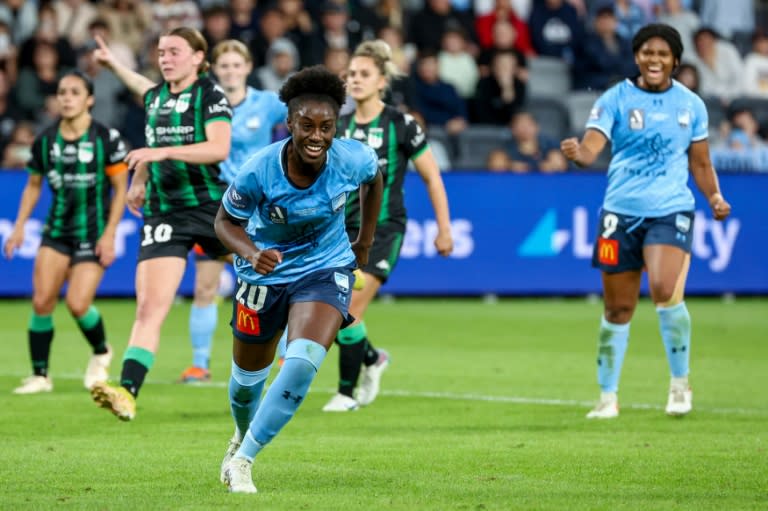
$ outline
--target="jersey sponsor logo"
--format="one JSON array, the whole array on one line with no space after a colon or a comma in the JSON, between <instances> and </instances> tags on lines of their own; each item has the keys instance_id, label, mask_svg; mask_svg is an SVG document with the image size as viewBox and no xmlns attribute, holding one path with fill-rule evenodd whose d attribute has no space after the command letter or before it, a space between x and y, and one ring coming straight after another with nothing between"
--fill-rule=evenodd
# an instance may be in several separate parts
<instances>
[{"instance_id":1,"label":"jersey sponsor logo","mask_svg":"<svg viewBox=\"0 0 768 511\"><path fill-rule=\"evenodd\" d=\"M350 288L348 275L338 272L334 272L334 281L338 289L343 293L348 293Z\"/></svg>"},{"instance_id":2,"label":"jersey sponsor logo","mask_svg":"<svg viewBox=\"0 0 768 511\"><path fill-rule=\"evenodd\" d=\"M343 208L346 203L347 197L346 192L343 192L333 199L332 204L332 208L334 212L337 212Z\"/></svg>"},{"instance_id":3,"label":"jersey sponsor logo","mask_svg":"<svg viewBox=\"0 0 768 511\"><path fill-rule=\"evenodd\" d=\"M271 221L276 224L286 224L288 214L286 209L278 205L271 205L268 209L270 222Z\"/></svg>"},{"instance_id":4,"label":"jersey sponsor logo","mask_svg":"<svg viewBox=\"0 0 768 511\"><path fill-rule=\"evenodd\" d=\"M260 335L260 324L258 314L256 311L252 310L238 302L236 308L236 327L239 332L249 335L253 335L255 336Z\"/></svg>"},{"instance_id":5,"label":"jersey sponsor logo","mask_svg":"<svg viewBox=\"0 0 768 511\"><path fill-rule=\"evenodd\" d=\"M683 109L678 111L677 116L677 121L681 128L686 128L690 124L691 118L691 112L685 109Z\"/></svg>"},{"instance_id":6,"label":"jersey sponsor logo","mask_svg":"<svg viewBox=\"0 0 768 511\"><path fill-rule=\"evenodd\" d=\"M114 129L109 129L109 136L111 141L117 140L120 138L120 134L118 130Z\"/></svg>"},{"instance_id":7,"label":"jersey sponsor logo","mask_svg":"<svg viewBox=\"0 0 768 511\"><path fill-rule=\"evenodd\" d=\"M259 129L261 125L261 121L259 117L255 116L248 119L245 124L248 129L255 130Z\"/></svg>"},{"instance_id":8,"label":"jersey sponsor logo","mask_svg":"<svg viewBox=\"0 0 768 511\"><path fill-rule=\"evenodd\" d=\"M52 189L56 190L60 189L63 183L62 175L55 170L50 170L47 174L48 182Z\"/></svg>"},{"instance_id":9,"label":"jersey sponsor logo","mask_svg":"<svg viewBox=\"0 0 768 511\"><path fill-rule=\"evenodd\" d=\"M83 141L78 144L78 160L83 163L89 163L93 161L94 155L94 150L92 142Z\"/></svg>"},{"instance_id":10,"label":"jersey sponsor logo","mask_svg":"<svg viewBox=\"0 0 768 511\"><path fill-rule=\"evenodd\" d=\"M419 131L412 139L411 141L411 145L415 147L416 146L420 145L425 139L425 135L423 132Z\"/></svg>"},{"instance_id":11,"label":"jersey sponsor logo","mask_svg":"<svg viewBox=\"0 0 768 511\"><path fill-rule=\"evenodd\" d=\"M209 105L208 110L210 114L212 114L224 112L229 113L231 116L231 109L228 105L214 104L213 105Z\"/></svg>"},{"instance_id":12,"label":"jersey sponsor logo","mask_svg":"<svg viewBox=\"0 0 768 511\"><path fill-rule=\"evenodd\" d=\"M245 209L248 204L246 197L242 195L236 190L234 186L230 186L227 193L227 197L231 205L238 209Z\"/></svg>"},{"instance_id":13,"label":"jersey sponsor logo","mask_svg":"<svg viewBox=\"0 0 768 511\"><path fill-rule=\"evenodd\" d=\"M182 93L178 98L175 107L175 111L179 113L183 113L187 111L189 107L190 103L191 95L190 93Z\"/></svg>"},{"instance_id":14,"label":"jersey sponsor logo","mask_svg":"<svg viewBox=\"0 0 768 511\"><path fill-rule=\"evenodd\" d=\"M403 115L404 122L406 126L407 126L416 120L415 119L411 114L407 114L407 113Z\"/></svg>"},{"instance_id":15,"label":"jersey sponsor logo","mask_svg":"<svg viewBox=\"0 0 768 511\"><path fill-rule=\"evenodd\" d=\"M618 264L619 261L618 252L619 245L618 240L599 237L598 242L598 261L602 264L614 266Z\"/></svg>"},{"instance_id":16,"label":"jersey sponsor logo","mask_svg":"<svg viewBox=\"0 0 768 511\"><path fill-rule=\"evenodd\" d=\"M629 123L630 129L635 131L644 129L644 113L642 109L630 109Z\"/></svg>"},{"instance_id":17,"label":"jersey sponsor logo","mask_svg":"<svg viewBox=\"0 0 768 511\"><path fill-rule=\"evenodd\" d=\"M373 127L369 129L367 137L367 143L371 148L376 149L380 148L383 143L383 128L377 127Z\"/></svg>"}]
</instances>

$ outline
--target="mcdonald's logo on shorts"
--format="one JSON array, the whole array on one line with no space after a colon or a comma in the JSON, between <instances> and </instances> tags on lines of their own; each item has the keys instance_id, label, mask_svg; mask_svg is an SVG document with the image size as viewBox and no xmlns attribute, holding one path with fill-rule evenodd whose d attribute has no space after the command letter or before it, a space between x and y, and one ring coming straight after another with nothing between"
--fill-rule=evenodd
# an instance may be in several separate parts
<instances>
[{"instance_id":1,"label":"mcdonald's logo on shorts","mask_svg":"<svg viewBox=\"0 0 768 511\"><path fill-rule=\"evenodd\" d=\"M618 240L610 239L602 237L598 239L598 261L602 264L614 266L618 264L618 253L619 245Z\"/></svg>"},{"instance_id":2,"label":"mcdonald's logo on shorts","mask_svg":"<svg viewBox=\"0 0 768 511\"><path fill-rule=\"evenodd\" d=\"M238 331L245 334L255 336L260 335L260 325L258 315L256 311L252 310L238 302L236 309L236 319L235 324Z\"/></svg>"}]
</instances>

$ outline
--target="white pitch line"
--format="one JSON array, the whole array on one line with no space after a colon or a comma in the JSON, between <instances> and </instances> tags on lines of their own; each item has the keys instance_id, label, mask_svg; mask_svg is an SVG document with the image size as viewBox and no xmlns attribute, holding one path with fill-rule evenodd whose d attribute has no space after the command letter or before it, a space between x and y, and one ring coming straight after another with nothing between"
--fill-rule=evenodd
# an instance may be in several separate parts
<instances>
[{"instance_id":1,"label":"white pitch line","mask_svg":"<svg viewBox=\"0 0 768 511\"><path fill-rule=\"evenodd\" d=\"M572 407L590 407L594 405L594 401L569 400L549 398L536 398L517 396L497 396L468 393L460 393L429 391L382 390L379 395L394 397L439 399L458 401L471 401L501 403L524 404ZM719 414L731 414L768 416L768 409L754 408L719 408L696 407L695 410L705 412ZM644 403L622 403L622 408L649 410L662 410L664 406ZM229 382L213 381L188 384L188 386L212 388L227 388ZM82 374L70 373L55 374L55 379L68 380L82 380ZM181 385L174 381L149 379L144 383L152 385ZM312 391L334 395L338 390L334 388L313 388ZM14 377L23 378L29 374L9 373L0 373L0 377Z\"/></svg>"}]
</instances>

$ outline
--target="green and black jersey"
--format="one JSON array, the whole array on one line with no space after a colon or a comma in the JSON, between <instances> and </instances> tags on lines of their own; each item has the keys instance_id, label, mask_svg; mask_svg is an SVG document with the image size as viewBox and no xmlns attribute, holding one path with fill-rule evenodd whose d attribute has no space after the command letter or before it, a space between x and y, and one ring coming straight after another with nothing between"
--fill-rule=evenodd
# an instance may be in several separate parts
<instances>
[{"instance_id":1,"label":"green and black jersey","mask_svg":"<svg viewBox=\"0 0 768 511\"><path fill-rule=\"evenodd\" d=\"M27 166L28 173L46 176L53 195L53 199L43 231L44 235L56 239L64 238L82 241L95 241L101 236L108 221L112 189L109 177L127 171L127 166L123 161L127 150L118 131L93 121L87 131L78 140L66 140L60 134L58 121L45 129L33 142L31 158Z\"/></svg>"},{"instance_id":2,"label":"green and black jersey","mask_svg":"<svg viewBox=\"0 0 768 511\"><path fill-rule=\"evenodd\" d=\"M150 89L144 96L146 115L145 135L147 146L151 148L188 145L206 141L206 124L217 121L231 122L232 109L222 89L211 80L206 74L202 74L194 84L179 93L172 93L168 83L164 82ZM147 217L193 207L220 200L227 185L219 177L220 171L217 164L191 164L176 159L150 163L145 202L143 213Z\"/></svg>"},{"instance_id":3,"label":"green and black jersey","mask_svg":"<svg viewBox=\"0 0 768 511\"><path fill-rule=\"evenodd\" d=\"M368 124L359 124L355 122L353 113L340 117L337 129L338 136L355 139L367 144L376 151L384 182L384 187L381 210L377 224L383 224L393 222L405 226L407 219L404 201L403 187L409 159L414 159L423 153L428 147L425 134L414 118L410 114L405 114L387 104L378 117ZM359 193L350 194L346 207L346 226L357 228L360 222Z\"/></svg>"}]
</instances>

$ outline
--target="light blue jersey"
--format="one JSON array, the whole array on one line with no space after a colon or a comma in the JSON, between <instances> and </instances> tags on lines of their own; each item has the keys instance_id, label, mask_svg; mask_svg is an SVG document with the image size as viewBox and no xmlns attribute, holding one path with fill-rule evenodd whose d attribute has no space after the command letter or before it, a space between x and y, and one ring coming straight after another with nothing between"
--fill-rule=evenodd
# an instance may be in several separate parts
<instances>
[{"instance_id":1,"label":"light blue jersey","mask_svg":"<svg viewBox=\"0 0 768 511\"><path fill-rule=\"evenodd\" d=\"M285 122L287 114L287 107L279 98L277 94L271 91L260 91L248 86L244 100L233 108L231 148L228 158L220 164L221 171L220 178L228 183L232 182L239 169L251 155L257 150L267 146L272 142L272 134L275 126Z\"/></svg>"},{"instance_id":2,"label":"light blue jersey","mask_svg":"<svg viewBox=\"0 0 768 511\"><path fill-rule=\"evenodd\" d=\"M378 163L375 151L363 143L350 139L335 139L328 151L326 164L315 182L306 189L298 188L287 179L283 152L290 138L270 145L254 154L240 169L222 200L223 207L231 216L248 222L246 233L260 250L275 248L283 254L283 261L268 275L259 275L245 259L235 255L234 267L239 278L248 283L261 285L293 282L300 276L315 270L348 266L356 260L345 230L345 204L349 193L358 189L361 184L371 182L376 176Z\"/></svg>"},{"instance_id":3,"label":"light blue jersey","mask_svg":"<svg viewBox=\"0 0 768 511\"><path fill-rule=\"evenodd\" d=\"M613 155L608 170L608 184L602 208L612 212L643 217L661 217L675 212L694 210L694 197L687 184L689 175L688 151L691 144L708 138L708 115L703 101L694 93L673 79L673 86L663 92L651 92L640 88L628 79L608 89L595 103L585 127L600 130L611 142Z\"/></svg>"}]
</instances>

